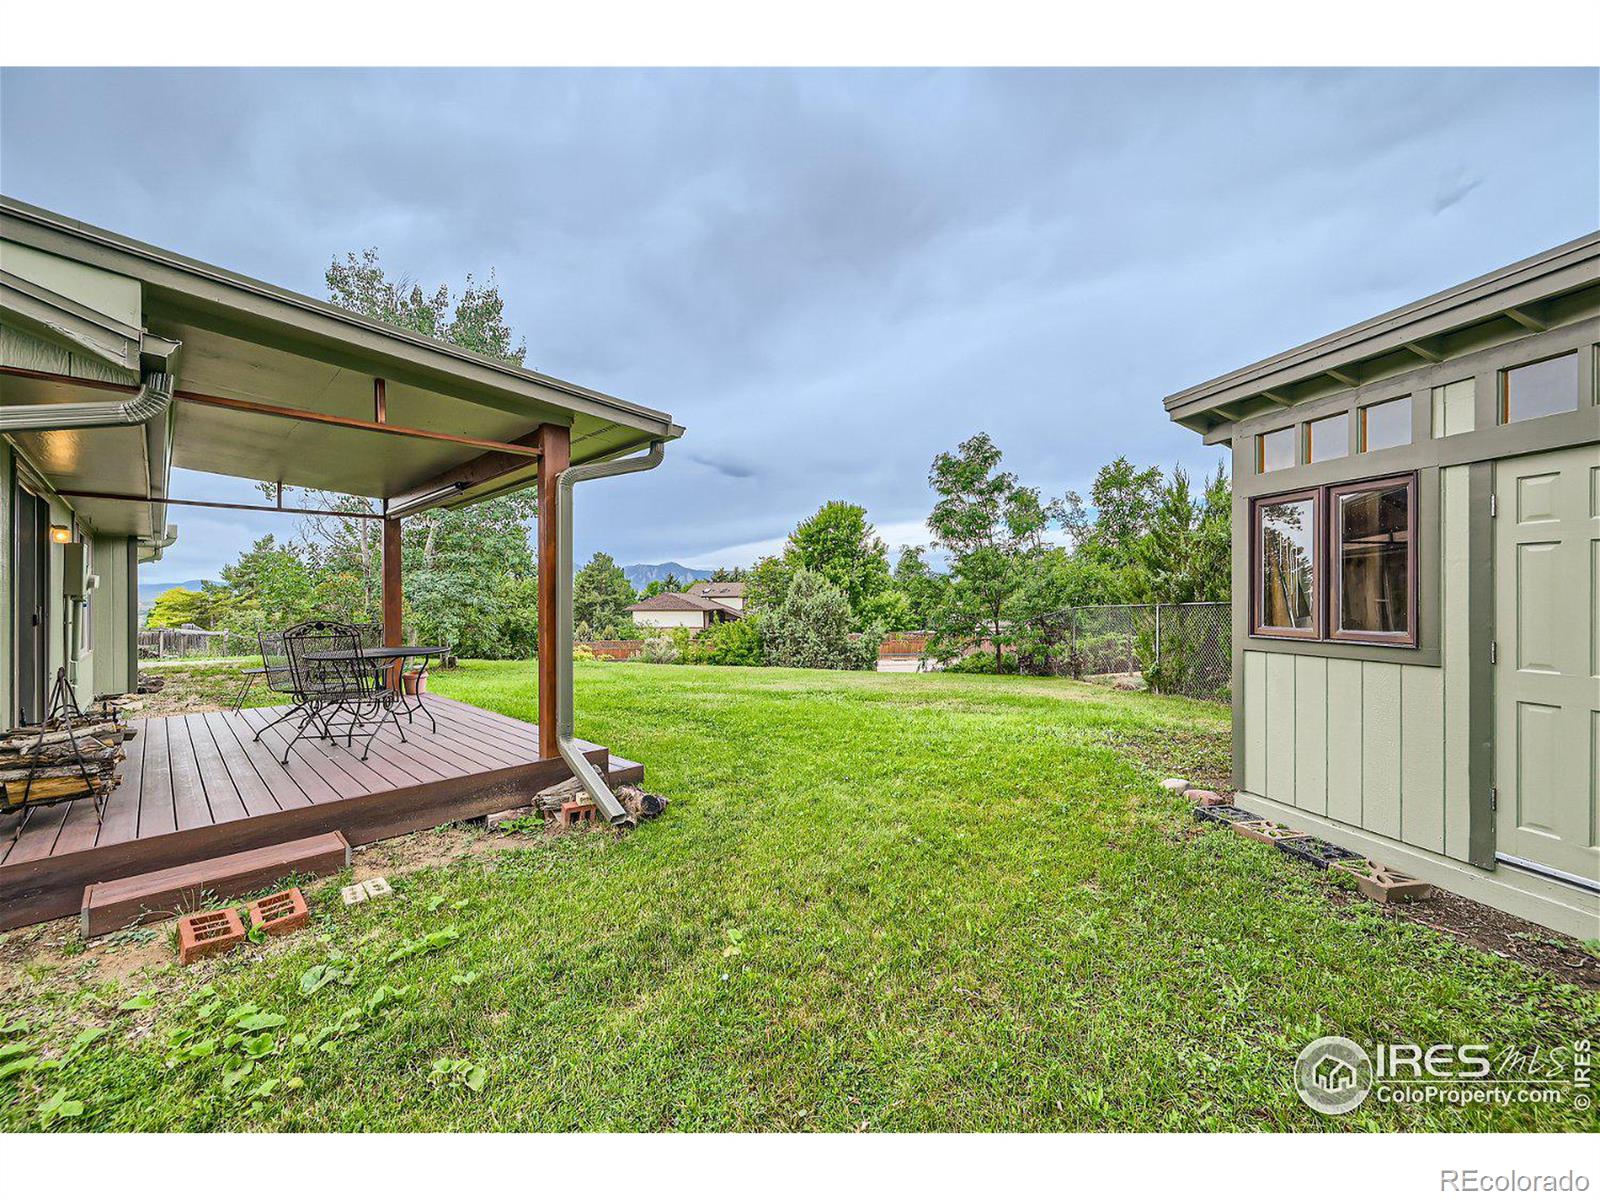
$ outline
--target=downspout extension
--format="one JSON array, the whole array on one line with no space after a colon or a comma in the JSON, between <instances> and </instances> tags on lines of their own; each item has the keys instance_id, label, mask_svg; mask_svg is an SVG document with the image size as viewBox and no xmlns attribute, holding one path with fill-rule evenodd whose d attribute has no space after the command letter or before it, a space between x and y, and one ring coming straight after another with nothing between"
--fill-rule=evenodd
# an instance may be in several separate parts
<instances>
[{"instance_id":1,"label":"downspout extension","mask_svg":"<svg viewBox=\"0 0 1600 1200\"><path fill-rule=\"evenodd\" d=\"M170 374L155 372L144 377L138 391L125 399L79 402L51 405L13 407L0 410L0 432L47 431L74 428L106 427L143 424L165 414L173 399L174 380Z\"/></svg>"},{"instance_id":2,"label":"downspout extension","mask_svg":"<svg viewBox=\"0 0 1600 1200\"><path fill-rule=\"evenodd\" d=\"M575 483L650 470L664 461L664 441L654 440L643 456L569 467L557 476L559 533L556 610L557 742L560 754L600 812L615 826L633 826L636 822L611 791L605 779L584 756L574 736L573 526L573 490Z\"/></svg>"}]
</instances>

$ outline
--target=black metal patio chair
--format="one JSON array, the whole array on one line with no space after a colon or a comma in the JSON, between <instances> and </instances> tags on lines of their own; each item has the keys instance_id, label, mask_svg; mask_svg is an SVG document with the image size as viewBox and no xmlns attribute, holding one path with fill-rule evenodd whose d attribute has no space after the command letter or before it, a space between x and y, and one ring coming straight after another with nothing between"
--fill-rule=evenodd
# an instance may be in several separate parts
<instances>
[{"instance_id":1,"label":"black metal patio chair","mask_svg":"<svg viewBox=\"0 0 1600 1200\"><path fill-rule=\"evenodd\" d=\"M257 636L262 659L261 675L269 691L289 698L289 703L284 712L256 732L254 740L259 742L263 734L277 725L296 717L306 718L310 715L304 702L295 685L294 677L285 643L285 634L281 632L263 632ZM245 683L246 689L255 680L248 676ZM242 692L235 711L242 707Z\"/></svg>"},{"instance_id":2,"label":"black metal patio chair","mask_svg":"<svg viewBox=\"0 0 1600 1200\"><path fill-rule=\"evenodd\" d=\"M407 740L394 710L399 697L387 686L372 659L363 658L360 631L354 626L314 619L284 632L283 639L297 698L307 709L306 717L286 747L283 760L286 765L291 746L312 726L317 726L321 737L334 742L342 728L347 746L352 746L356 731L369 728L361 757L365 762L373 742L385 721L392 722L402 742Z\"/></svg>"}]
</instances>

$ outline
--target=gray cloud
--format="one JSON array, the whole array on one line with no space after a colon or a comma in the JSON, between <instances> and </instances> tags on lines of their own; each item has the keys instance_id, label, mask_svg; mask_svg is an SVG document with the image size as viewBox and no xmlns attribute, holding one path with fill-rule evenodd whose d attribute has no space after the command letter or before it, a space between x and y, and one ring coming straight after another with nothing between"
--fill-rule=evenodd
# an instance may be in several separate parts
<instances>
[{"instance_id":1,"label":"gray cloud","mask_svg":"<svg viewBox=\"0 0 1600 1200\"><path fill-rule=\"evenodd\" d=\"M1207 472L1220 456L1163 419L1160 396L1580 234L1593 226L1600 124L1595 71L138 71L6 71L0 78L0 144L7 193L315 295L330 257L376 244L391 268L428 282L496 271L537 367L672 413L690 431L657 472L597 486L578 505L579 553L603 547L622 560L695 560L777 537L828 497L861 501L881 526L925 517L929 460L980 427L996 437L1013 469L1052 493L1085 486L1097 465L1118 453ZM269 519L210 525L188 519L174 555L185 573L207 573ZM693 491L694 517L676 500Z\"/></svg>"}]
</instances>

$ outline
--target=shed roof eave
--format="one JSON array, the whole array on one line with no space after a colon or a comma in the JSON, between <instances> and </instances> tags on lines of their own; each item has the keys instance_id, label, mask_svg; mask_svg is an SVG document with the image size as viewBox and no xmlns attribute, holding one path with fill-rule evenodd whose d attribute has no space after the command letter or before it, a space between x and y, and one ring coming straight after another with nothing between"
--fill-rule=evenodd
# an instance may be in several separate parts
<instances>
[{"instance_id":1,"label":"shed roof eave","mask_svg":"<svg viewBox=\"0 0 1600 1200\"><path fill-rule=\"evenodd\" d=\"M431 372L472 389L474 401L517 412L516 401L556 407L611 421L656 438L672 439L683 433L667 414L525 368L518 367L259 281L0 195L0 232L8 239L51 253L88 262L138 279L157 292L146 301L159 303L162 290L181 301L224 309L238 322L265 324L293 331L309 341L334 341L370 355L378 368L390 363Z\"/></svg>"},{"instance_id":2,"label":"shed roof eave","mask_svg":"<svg viewBox=\"0 0 1600 1200\"><path fill-rule=\"evenodd\" d=\"M1224 405L1275 389L1281 389L1353 363L1404 349L1408 342L1416 342L1495 319L1508 310L1590 286L1600 280L1600 230L1557 247L1165 397L1164 406L1170 418L1193 429L1191 421Z\"/></svg>"}]
</instances>

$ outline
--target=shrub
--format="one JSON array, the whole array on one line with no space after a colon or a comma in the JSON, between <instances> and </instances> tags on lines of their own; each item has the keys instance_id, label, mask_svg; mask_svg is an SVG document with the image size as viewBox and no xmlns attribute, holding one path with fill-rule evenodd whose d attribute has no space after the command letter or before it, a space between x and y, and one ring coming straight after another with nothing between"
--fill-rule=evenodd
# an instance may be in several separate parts
<instances>
[{"instance_id":1,"label":"shrub","mask_svg":"<svg viewBox=\"0 0 1600 1200\"><path fill-rule=\"evenodd\" d=\"M636 657L636 661L661 664L673 664L680 661L681 653L671 636L660 636L647 639Z\"/></svg>"},{"instance_id":2,"label":"shrub","mask_svg":"<svg viewBox=\"0 0 1600 1200\"><path fill-rule=\"evenodd\" d=\"M974 651L945 666L944 670L948 672L979 674L995 674L995 659L992 653L981 651ZM1016 674L1018 669L1016 656L1012 654L1004 654L1001 661L1001 673Z\"/></svg>"},{"instance_id":3,"label":"shrub","mask_svg":"<svg viewBox=\"0 0 1600 1200\"><path fill-rule=\"evenodd\" d=\"M765 660L769 665L844 670L875 670L882 629L873 627L857 634L852 632L852 612L846 594L817 573L802 569L795 571L783 602L766 616L761 630Z\"/></svg>"},{"instance_id":4,"label":"shrub","mask_svg":"<svg viewBox=\"0 0 1600 1200\"><path fill-rule=\"evenodd\" d=\"M685 661L712 665L758 666L763 664L761 617L753 614L741 620L719 623L691 642Z\"/></svg>"}]
</instances>

